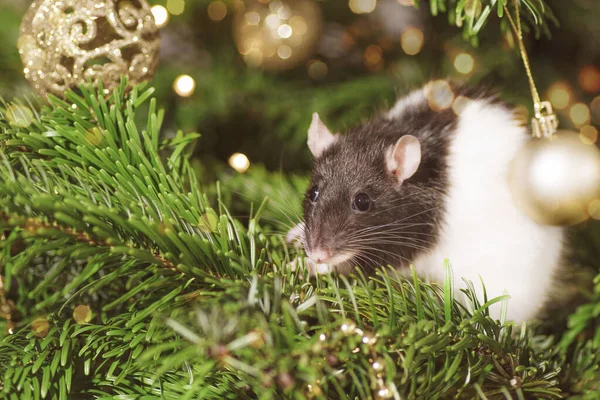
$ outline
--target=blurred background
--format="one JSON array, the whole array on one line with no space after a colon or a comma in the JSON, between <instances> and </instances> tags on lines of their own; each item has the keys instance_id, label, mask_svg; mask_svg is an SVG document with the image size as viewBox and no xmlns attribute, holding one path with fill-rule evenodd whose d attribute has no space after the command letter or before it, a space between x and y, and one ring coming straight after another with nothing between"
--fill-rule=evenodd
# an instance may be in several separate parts
<instances>
[{"instance_id":1,"label":"blurred background","mask_svg":"<svg viewBox=\"0 0 600 400\"><path fill-rule=\"evenodd\" d=\"M177 129L202 133L194 152L205 167L210 165L203 177L212 180L220 173L232 173L228 163L242 171L250 161L250 167L264 165L267 169L304 173L310 169L310 155L305 146L306 132L313 110L333 129L341 130L392 104L397 96L431 79L451 77L474 85L482 83L497 89L505 99L531 109L531 101L525 73L507 26L502 26L494 11L476 39L465 38L462 29L453 25L454 14L430 9L430 2L420 1L416 8L411 0L245 0L161 0L150 1L162 38L160 63L152 84L157 90L158 104L166 109L165 135L172 136ZM550 99L558 112L562 128L575 129L595 140L600 119L600 21L600 2L596 0L548 0L551 10L548 26L526 37L534 74L542 96ZM16 46L20 22L31 0L0 0L0 95L7 99L32 93L23 76L22 66ZM477 0L468 0L464 9L481 14L481 3ZM524 10L524 21L528 22L529 14ZM527 1L536 7L537 1Z\"/></svg>"}]
</instances>

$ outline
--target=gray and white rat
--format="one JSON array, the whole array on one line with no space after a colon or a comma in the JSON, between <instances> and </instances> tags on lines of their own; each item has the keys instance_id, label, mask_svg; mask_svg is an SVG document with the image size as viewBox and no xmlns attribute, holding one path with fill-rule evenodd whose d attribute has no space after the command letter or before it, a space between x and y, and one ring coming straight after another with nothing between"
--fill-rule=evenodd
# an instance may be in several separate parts
<instances>
[{"instance_id":1,"label":"gray and white rat","mask_svg":"<svg viewBox=\"0 0 600 400\"><path fill-rule=\"evenodd\" d=\"M288 240L301 240L309 259L307 264L312 273L334 272L346 274L358 266L368 271L383 265L391 265L402 270L413 264L420 277L431 281L444 282L444 260L449 259L457 282L456 293L464 284L462 278L472 281L482 299L479 276L483 279L488 299L507 293L511 296L508 305L508 318L516 322L529 320L536 316L552 290L553 276L562 262L564 232L563 228L538 225L516 207L511 196L508 178L511 161L531 136L510 108L494 97L474 95L469 90L451 85L445 81L435 81L397 101L392 109L340 135L331 133L315 112L308 133L308 145L315 159L311 181L304 200L304 221L288 233ZM493 317L499 318L501 305L497 304L489 309Z\"/></svg>"}]
</instances>

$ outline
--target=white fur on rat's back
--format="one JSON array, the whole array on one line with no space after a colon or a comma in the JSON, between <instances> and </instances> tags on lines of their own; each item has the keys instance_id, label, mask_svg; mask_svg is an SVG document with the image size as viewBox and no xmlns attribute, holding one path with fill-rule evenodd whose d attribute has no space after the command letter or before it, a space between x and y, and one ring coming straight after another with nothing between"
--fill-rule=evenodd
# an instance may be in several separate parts
<instances>
[{"instance_id":1,"label":"white fur on rat's back","mask_svg":"<svg viewBox=\"0 0 600 400\"><path fill-rule=\"evenodd\" d=\"M444 276L443 267L445 258L450 261L454 275L457 296L460 288L465 286L462 277L472 281L483 304L483 297L479 275L484 283L489 300L507 292L510 296L507 318L518 323L534 318L552 290L552 280L561 262L564 234L564 229L536 224L516 207L511 196L508 179L510 163L528 139L527 135L508 110L484 100L472 100L460 113L456 131L452 139L447 160L449 187L445 207L446 211L438 243L431 252L421 255L414 262L415 268L424 278L443 283ZM425 101L423 92L419 91L401 99L388 114L388 118L398 118L414 104ZM490 310L493 318L500 318L501 304L494 304Z\"/></svg>"}]
</instances>

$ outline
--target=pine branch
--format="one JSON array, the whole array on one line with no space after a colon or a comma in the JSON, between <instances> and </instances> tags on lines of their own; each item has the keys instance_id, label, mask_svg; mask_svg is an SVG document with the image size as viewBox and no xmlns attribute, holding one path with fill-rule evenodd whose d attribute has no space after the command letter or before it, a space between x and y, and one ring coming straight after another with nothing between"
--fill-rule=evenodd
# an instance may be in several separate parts
<instances>
[{"instance_id":1,"label":"pine branch","mask_svg":"<svg viewBox=\"0 0 600 400\"><path fill-rule=\"evenodd\" d=\"M547 24L552 23L558 26L558 21L550 8L544 0L429 0L431 13L435 16L441 12L448 12L449 23L463 28L464 35L475 39L489 20L494 14L503 21L503 30L509 30L506 21L505 7L509 7L512 11L516 6L522 9L522 15L528 25L532 27L536 35L544 34L550 37L550 32ZM418 0L415 0L415 4L418 5Z\"/></svg>"},{"instance_id":2,"label":"pine branch","mask_svg":"<svg viewBox=\"0 0 600 400\"><path fill-rule=\"evenodd\" d=\"M11 398L63 398L67 396L95 397L230 398L370 398L379 394L407 398L560 398L564 393L586 395L597 389L597 338L571 343L582 325L590 324L598 299L578 312L561 348L553 337L542 336L523 326L517 335L513 326L490 318L487 307L504 299L478 299L471 283L464 292L471 308L454 301L450 277L441 288L382 269L377 277L323 277L310 280L304 267L292 272L287 265L292 256L278 234L269 234L278 224L266 220L264 229L259 223L264 214L279 222L289 210L271 209L264 202L248 215L246 227L224 205L231 204L240 209L269 193L295 196L305 183L301 176L290 183L259 170L248 177L235 176L215 191L217 207L213 209L208 195L195 186L197 179L187 158L186 147L194 138L180 134L168 143L159 143L160 117L152 100L144 131L135 115L151 94L139 87L126 94L123 86L108 99L82 86L80 96L70 92L67 103L54 98L28 128L19 128L0 117L0 233L0 272L7 277L8 290L18 290L17 305L24 315L17 332L0 340L0 382L4 393ZM90 322L75 325L69 315L75 304L87 304L97 314ZM49 321L47 331L31 330L30 322L41 313ZM233 190L244 191L248 197L238 204L229 199ZM172 151L164 160L158 152L161 148ZM298 211L298 202L290 204L289 211Z\"/></svg>"}]
</instances>

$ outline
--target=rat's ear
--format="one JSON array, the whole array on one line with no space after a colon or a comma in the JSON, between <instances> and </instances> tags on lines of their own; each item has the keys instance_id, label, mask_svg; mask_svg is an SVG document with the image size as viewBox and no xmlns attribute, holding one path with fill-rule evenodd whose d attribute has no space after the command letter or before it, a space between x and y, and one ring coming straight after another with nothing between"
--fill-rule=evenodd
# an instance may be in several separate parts
<instances>
[{"instance_id":1,"label":"rat's ear","mask_svg":"<svg viewBox=\"0 0 600 400\"><path fill-rule=\"evenodd\" d=\"M315 158L319 157L324 151L336 141L336 135L333 135L320 119L318 113L314 112L313 115L311 124L308 131L308 147Z\"/></svg>"},{"instance_id":2,"label":"rat's ear","mask_svg":"<svg viewBox=\"0 0 600 400\"><path fill-rule=\"evenodd\" d=\"M386 156L386 166L389 172L398 179L399 183L401 183L412 176L417 170L421 161L421 146L419 140L415 137L411 135L405 135L398 140L395 145L390 148Z\"/></svg>"}]
</instances>

